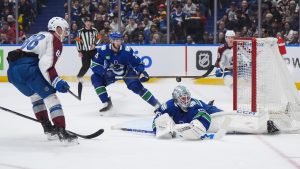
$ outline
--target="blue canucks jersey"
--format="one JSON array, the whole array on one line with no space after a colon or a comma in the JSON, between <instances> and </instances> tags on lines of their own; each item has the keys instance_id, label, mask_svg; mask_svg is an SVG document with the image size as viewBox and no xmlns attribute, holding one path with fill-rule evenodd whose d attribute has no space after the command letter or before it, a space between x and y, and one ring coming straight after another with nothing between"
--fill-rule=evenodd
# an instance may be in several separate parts
<instances>
[{"instance_id":1,"label":"blue canucks jersey","mask_svg":"<svg viewBox=\"0 0 300 169\"><path fill-rule=\"evenodd\" d=\"M91 68L93 72L101 75L102 74L109 70L112 70L115 75L118 76L122 76L126 75L126 71L130 68L134 69L138 72L143 72L144 70L144 65L140 58L135 56L131 47L127 46L123 44L120 47L119 51L116 54L112 49L112 44L105 44L107 45L103 45L99 48L97 53L93 59L91 64Z\"/></svg>"},{"instance_id":2,"label":"blue canucks jersey","mask_svg":"<svg viewBox=\"0 0 300 169\"><path fill-rule=\"evenodd\" d=\"M172 99L161 105L162 106L158 109L158 113L159 112L155 118L156 118L160 115L166 113L168 113L175 123L175 124L188 123L196 119L200 121L208 131L208 127L209 128L211 120L210 114L211 114L222 111L216 107L211 105L209 105L200 100L194 99L192 97L190 105L187 112L185 112L175 103L173 99ZM153 126L153 127L155 131L155 126Z\"/></svg>"}]
</instances>

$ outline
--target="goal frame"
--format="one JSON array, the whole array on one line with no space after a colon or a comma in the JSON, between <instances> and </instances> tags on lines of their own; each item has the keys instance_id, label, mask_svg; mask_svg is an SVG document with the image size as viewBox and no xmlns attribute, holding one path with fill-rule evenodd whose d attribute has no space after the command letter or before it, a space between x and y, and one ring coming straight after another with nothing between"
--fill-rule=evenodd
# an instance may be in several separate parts
<instances>
[{"instance_id":1,"label":"goal frame","mask_svg":"<svg viewBox=\"0 0 300 169\"><path fill-rule=\"evenodd\" d=\"M257 97L256 93L257 89L257 84L256 80L257 76L256 66L257 66L256 62L257 58L257 42L256 38L252 38L251 37L247 38L236 38L233 42L233 110L236 111L237 111L237 103L238 101L237 96L238 98L237 91L238 93L237 86L237 79L238 73L236 70L238 69L237 60L237 46L239 42L240 44L242 40L244 42L247 41L251 41L252 46L251 57L252 61L251 68L252 69L251 74L251 112L257 112Z\"/></svg>"}]
</instances>

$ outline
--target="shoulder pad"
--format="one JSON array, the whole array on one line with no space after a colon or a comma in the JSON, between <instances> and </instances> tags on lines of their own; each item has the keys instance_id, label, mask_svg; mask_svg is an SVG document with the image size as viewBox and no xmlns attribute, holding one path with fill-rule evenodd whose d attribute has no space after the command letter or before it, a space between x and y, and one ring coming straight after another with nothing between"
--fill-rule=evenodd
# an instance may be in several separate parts
<instances>
[{"instance_id":1,"label":"shoulder pad","mask_svg":"<svg viewBox=\"0 0 300 169\"><path fill-rule=\"evenodd\" d=\"M100 50L106 50L106 45L102 45L101 47L100 45Z\"/></svg>"},{"instance_id":2,"label":"shoulder pad","mask_svg":"<svg viewBox=\"0 0 300 169\"><path fill-rule=\"evenodd\" d=\"M127 46L125 46L124 50L127 52L129 52L133 49L131 47Z\"/></svg>"},{"instance_id":3,"label":"shoulder pad","mask_svg":"<svg viewBox=\"0 0 300 169\"><path fill-rule=\"evenodd\" d=\"M167 109L167 104L165 103L161 105L161 110L163 111Z\"/></svg>"},{"instance_id":4,"label":"shoulder pad","mask_svg":"<svg viewBox=\"0 0 300 169\"><path fill-rule=\"evenodd\" d=\"M219 46L219 49L223 48L225 45L223 44Z\"/></svg>"}]
</instances>

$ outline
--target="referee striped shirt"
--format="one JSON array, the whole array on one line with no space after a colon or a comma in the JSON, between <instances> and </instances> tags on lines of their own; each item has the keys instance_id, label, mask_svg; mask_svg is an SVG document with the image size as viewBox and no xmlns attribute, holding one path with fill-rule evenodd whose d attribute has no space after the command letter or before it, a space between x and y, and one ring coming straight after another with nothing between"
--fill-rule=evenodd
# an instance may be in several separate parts
<instances>
[{"instance_id":1,"label":"referee striped shirt","mask_svg":"<svg viewBox=\"0 0 300 169\"><path fill-rule=\"evenodd\" d=\"M99 42L98 37L99 35L97 29L96 29L92 27L92 28L88 30L89 29L83 28L78 31L77 39L76 40L77 50L80 51L88 51L92 50L91 47L92 43L93 44L96 46Z\"/></svg>"}]
</instances>

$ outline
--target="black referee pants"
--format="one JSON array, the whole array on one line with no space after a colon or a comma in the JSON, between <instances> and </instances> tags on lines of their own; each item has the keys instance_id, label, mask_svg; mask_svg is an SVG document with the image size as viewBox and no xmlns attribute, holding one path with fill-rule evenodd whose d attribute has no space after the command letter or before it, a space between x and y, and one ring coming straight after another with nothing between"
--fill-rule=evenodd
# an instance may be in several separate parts
<instances>
[{"instance_id":1,"label":"black referee pants","mask_svg":"<svg viewBox=\"0 0 300 169\"><path fill-rule=\"evenodd\" d=\"M89 68L91 63L91 59L96 55L97 51L95 48L94 50L88 51L82 51L82 53L83 57L81 58L82 62L82 66L77 76L78 77L83 77L85 75Z\"/></svg>"}]
</instances>

